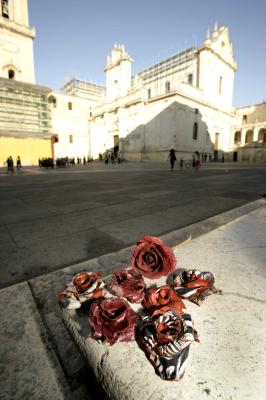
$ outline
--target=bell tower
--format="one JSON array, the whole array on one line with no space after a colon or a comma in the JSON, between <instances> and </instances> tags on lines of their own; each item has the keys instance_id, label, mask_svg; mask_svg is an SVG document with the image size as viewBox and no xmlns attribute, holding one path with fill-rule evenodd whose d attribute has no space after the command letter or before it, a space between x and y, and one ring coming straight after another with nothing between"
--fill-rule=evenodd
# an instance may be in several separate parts
<instances>
[{"instance_id":1,"label":"bell tower","mask_svg":"<svg viewBox=\"0 0 266 400\"><path fill-rule=\"evenodd\" d=\"M116 99L120 97L126 96L128 91L131 87L131 66L133 59L127 54L123 45L115 45L112 50L111 55L107 57L107 63L105 68L106 78L106 93L107 99L111 101Z\"/></svg>"},{"instance_id":2,"label":"bell tower","mask_svg":"<svg viewBox=\"0 0 266 400\"><path fill-rule=\"evenodd\" d=\"M34 60L33 53L33 40L35 36L35 29L29 26L28 9L28 4L27 0L0 0L0 77L35 84Z\"/></svg>"}]
</instances>

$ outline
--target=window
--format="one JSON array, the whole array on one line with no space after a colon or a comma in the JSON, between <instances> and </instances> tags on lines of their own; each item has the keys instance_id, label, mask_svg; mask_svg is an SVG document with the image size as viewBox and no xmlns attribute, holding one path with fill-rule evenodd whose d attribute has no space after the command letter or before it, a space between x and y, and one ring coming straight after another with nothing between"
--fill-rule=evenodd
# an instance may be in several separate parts
<instances>
[{"instance_id":1,"label":"window","mask_svg":"<svg viewBox=\"0 0 266 400\"><path fill-rule=\"evenodd\" d=\"M8 2L8 1L9 0L2 0L2 13L3 17L10 19L9 18Z\"/></svg>"},{"instance_id":2,"label":"window","mask_svg":"<svg viewBox=\"0 0 266 400\"><path fill-rule=\"evenodd\" d=\"M73 135L69 135L69 143L73 143Z\"/></svg>"},{"instance_id":3,"label":"window","mask_svg":"<svg viewBox=\"0 0 266 400\"><path fill-rule=\"evenodd\" d=\"M151 89L149 88L147 92L147 96L149 100L151 97Z\"/></svg>"},{"instance_id":4,"label":"window","mask_svg":"<svg viewBox=\"0 0 266 400\"><path fill-rule=\"evenodd\" d=\"M165 92L168 93L170 92L170 83L168 80L165 84Z\"/></svg>"},{"instance_id":5,"label":"window","mask_svg":"<svg viewBox=\"0 0 266 400\"><path fill-rule=\"evenodd\" d=\"M198 108L195 108L195 114L198 114L198 110L199 112Z\"/></svg>"},{"instance_id":6,"label":"window","mask_svg":"<svg viewBox=\"0 0 266 400\"><path fill-rule=\"evenodd\" d=\"M191 74L188 74L188 84L192 85L193 83L193 74L189 73Z\"/></svg>"},{"instance_id":7,"label":"window","mask_svg":"<svg viewBox=\"0 0 266 400\"><path fill-rule=\"evenodd\" d=\"M52 135L52 141L53 145L54 143L58 143L59 142L59 138L58 135L54 135L53 137Z\"/></svg>"},{"instance_id":8,"label":"window","mask_svg":"<svg viewBox=\"0 0 266 400\"><path fill-rule=\"evenodd\" d=\"M242 123L246 123L247 121L247 115L243 115L242 118Z\"/></svg>"},{"instance_id":9,"label":"window","mask_svg":"<svg viewBox=\"0 0 266 400\"><path fill-rule=\"evenodd\" d=\"M253 141L253 132L252 130L248 130L246 133L245 139L245 143L247 144L251 144Z\"/></svg>"},{"instance_id":10,"label":"window","mask_svg":"<svg viewBox=\"0 0 266 400\"><path fill-rule=\"evenodd\" d=\"M195 122L193 126L193 140L197 140L198 138L198 124Z\"/></svg>"},{"instance_id":11,"label":"window","mask_svg":"<svg viewBox=\"0 0 266 400\"><path fill-rule=\"evenodd\" d=\"M72 102L68 102L68 110L72 110Z\"/></svg>"},{"instance_id":12,"label":"window","mask_svg":"<svg viewBox=\"0 0 266 400\"><path fill-rule=\"evenodd\" d=\"M54 109L55 108L57 107L57 99L52 95L48 97L48 100L49 104L52 104Z\"/></svg>"},{"instance_id":13,"label":"window","mask_svg":"<svg viewBox=\"0 0 266 400\"><path fill-rule=\"evenodd\" d=\"M222 81L223 79L220 75L219 82L219 95L223 94L222 93Z\"/></svg>"},{"instance_id":14,"label":"window","mask_svg":"<svg viewBox=\"0 0 266 400\"><path fill-rule=\"evenodd\" d=\"M258 134L258 142L265 145L266 143L266 129L262 128L262 130L261 128Z\"/></svg>"},{"instance_id":15,"label":"window","mask_svg":"<svg viewBox=\"0 0 266 400\"><path fill-rule=\"evenodd\" d=\"M10 79L14 79L15 77L15 71L13 69L9 69L8 72L8 78Z\"/></svg>"},{"instance_id":16,"label":"window","mask_svg":"<svg viewBox=\"0 0 266 400\"><path fill-rule=\"evenodd\" d=\"M114 144L114 149L115 147L119 148L119 135L115 135L113 136Z\"/></svg>"},{"instance_id":17,"label":"window","mask_svg":"<svg viewBox=\"0 0 266 400\"><path fill-rule=\"evenodd\" d=\"M240 144L241 142L241 133L242 132L239 131L235 132L234 139L234 144Z\"/></svg>"}]
</instances>

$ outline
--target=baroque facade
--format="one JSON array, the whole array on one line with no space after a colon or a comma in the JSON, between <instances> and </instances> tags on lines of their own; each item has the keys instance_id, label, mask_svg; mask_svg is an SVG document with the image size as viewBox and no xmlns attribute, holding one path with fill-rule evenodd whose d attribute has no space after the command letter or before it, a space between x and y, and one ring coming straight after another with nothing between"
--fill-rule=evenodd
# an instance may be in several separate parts
<instances>
[{"instance_id":1,"label":"baroque facade","mask_svg":"<svg viewBox=\"0 0 266 400\"><path fill-rule=\"evenodd\" d=\"M133 75L131 71L133 60L122 45L115 45L107 59L105 70L106 80L105 87L71 77L63 86L61 93L56 93L51 89L35 84L34 70L33 41L36 31L29 26L27 0L1 0L0 31L0 165L3 165L7 157L20 155L24 164L37 164L40 157L89 157L98 158L99 153L110 151L117 146L124 157L130 160L165 160L170 148L175 148L178 157L190 159L195 151L209 155L217 161L223 155L225 159L237 161L266 161L265 143L266 139L266 103L236 110L232 105L234 77L237 67L228 28L216 24L212 33L208 32L205 40L200 47L192 47L171 56Z\"/></svg>"}]
</instances>

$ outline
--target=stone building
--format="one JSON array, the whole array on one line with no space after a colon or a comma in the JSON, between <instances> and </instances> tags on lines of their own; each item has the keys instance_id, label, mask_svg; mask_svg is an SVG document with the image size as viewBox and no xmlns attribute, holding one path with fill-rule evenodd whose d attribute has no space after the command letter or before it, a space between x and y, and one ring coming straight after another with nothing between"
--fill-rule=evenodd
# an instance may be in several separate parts
<instances>
[{"instance_id":1,"label":"stone building","mask_svg":"<svg viewBox=\"0 0 266 400\"><path fill-rule=\"evenodd\" d=\"M40 157L89 157L98 158L99 153L109 152L118 147L123 156L130 160L165 160L170 148L175 148L178 158L190 159L195 151L219 161L223 155L225 159L239 161L266 161L265 149L266 125L265 104L250 107L235 109L232 105L234 77L237 66L234 57L228 27L215 25L213 32L208 32L205 40L201 46L188 48L132 75L131 71L133 60L122 45L115 45L107 59L105 70L106 86L71 78L63 85L61 93L56 93L51 89L35 84L34 70L33 41L36 31L29 25L27 0L0 0L0 166L4 165L5 161L9 155L21 157L24 164L37 164Z\"/></svg>"},{"instance_id":2,"label":"stone building","mask_svg":"<svg viewBox=\"0 0 266 400\"><path fill-rule=\"evenodd\" d=\"M216 159L229 149L231 126L235 119L232 103L234 75L236 68L232 46L227 27L216 27L212 35L208 35L202 47L188 49L146 69L131 78L131 70L132 58L127 54L123 45L116 45L108 57L105 69L106 75L106 100L93 107L90 123L91 149L93 157L100 149L107 150L113 147L119 143L120 150L126 158L134 160L164 160L171 147L176 149L178 156L188 158L196 151L206 154L210 154Z\"/></svg>"},{"instance_id":3,"label":"stone building","mask_svg":"<svg viewBox=\"0 0 266 400\"><path fill-rule=\"evenodd\" d=\"M241 160L242 161L266 161L266 103L264 103L252 106L242 107L236 110L236 120L231 129L231 140L230 149L235 161Z\"/></svg>"},{"instance_id":4,"label":"stone building","mask_svg":"<svg viewBox=\"0 0 266 400\"><path fill-rule=\"evenodd\" d=\"M41 86L35 84L35 80L33 50L33 40L35 36L35 30L29 26L27 0L1 0L0 21L0 166L4 165L8 156L12 155L14 159L19 155L24 163L29 165L38 163L38 158L52 155L52 147L50 138L51 120L47 97L51 89Z\"/></svg>"}]
</instances>

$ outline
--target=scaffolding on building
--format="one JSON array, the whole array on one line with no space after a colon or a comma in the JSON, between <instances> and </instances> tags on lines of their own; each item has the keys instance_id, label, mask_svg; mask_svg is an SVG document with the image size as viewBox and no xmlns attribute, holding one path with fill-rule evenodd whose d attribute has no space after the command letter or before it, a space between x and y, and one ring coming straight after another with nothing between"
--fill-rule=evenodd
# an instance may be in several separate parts
<instances>
[{"instance_id":1,"label":"scaffolding on building","mask_svg":"<svg viewBox=\"0 0 266 400\"><path fill-rule=\"evenodd\" d=\"M159 60L148 67L136 71L132 76L132 85L137 81L141 83L144 88L147 89L147 97L150 98L159 96L163 94L171 92L173 90L178 90L181 83L186 83L195 87L197 83L197 68L196 63L197 61L196 54L198 50L194 43L192 46L185 46L185 48L174 53L172 53L165 57L159 57Z\"/></svg>"},{"instance_id":2,"label":"scaffolding on building","mask_svg":"<svg viewBox=\"0 0 266 400\"><path fill-rule=\"evenodd\" d=\"M67 79L65 83L63 84L61 88L61 92L68 95L72 95L81 97L94 101L94 102L101 101L105 96L106 91L105 86L87 81L75 78L76 77L72 77L68 79Z\"/></svg>"},{"instance_id":3,"label":"scaffolding on building","mask_svg":"<svg viewBox=\"0 0 266 400\"><path fill-rule=\"evenodd\" d=\"M47 94L51 90L37 85L33 85L16 81L11 81L4 78L0 78L0 130L6 134L15 132L31 134L36 136L46 134L49 132L51 125L51 118L48 105Z\"/></svg>"}]
</instances>

